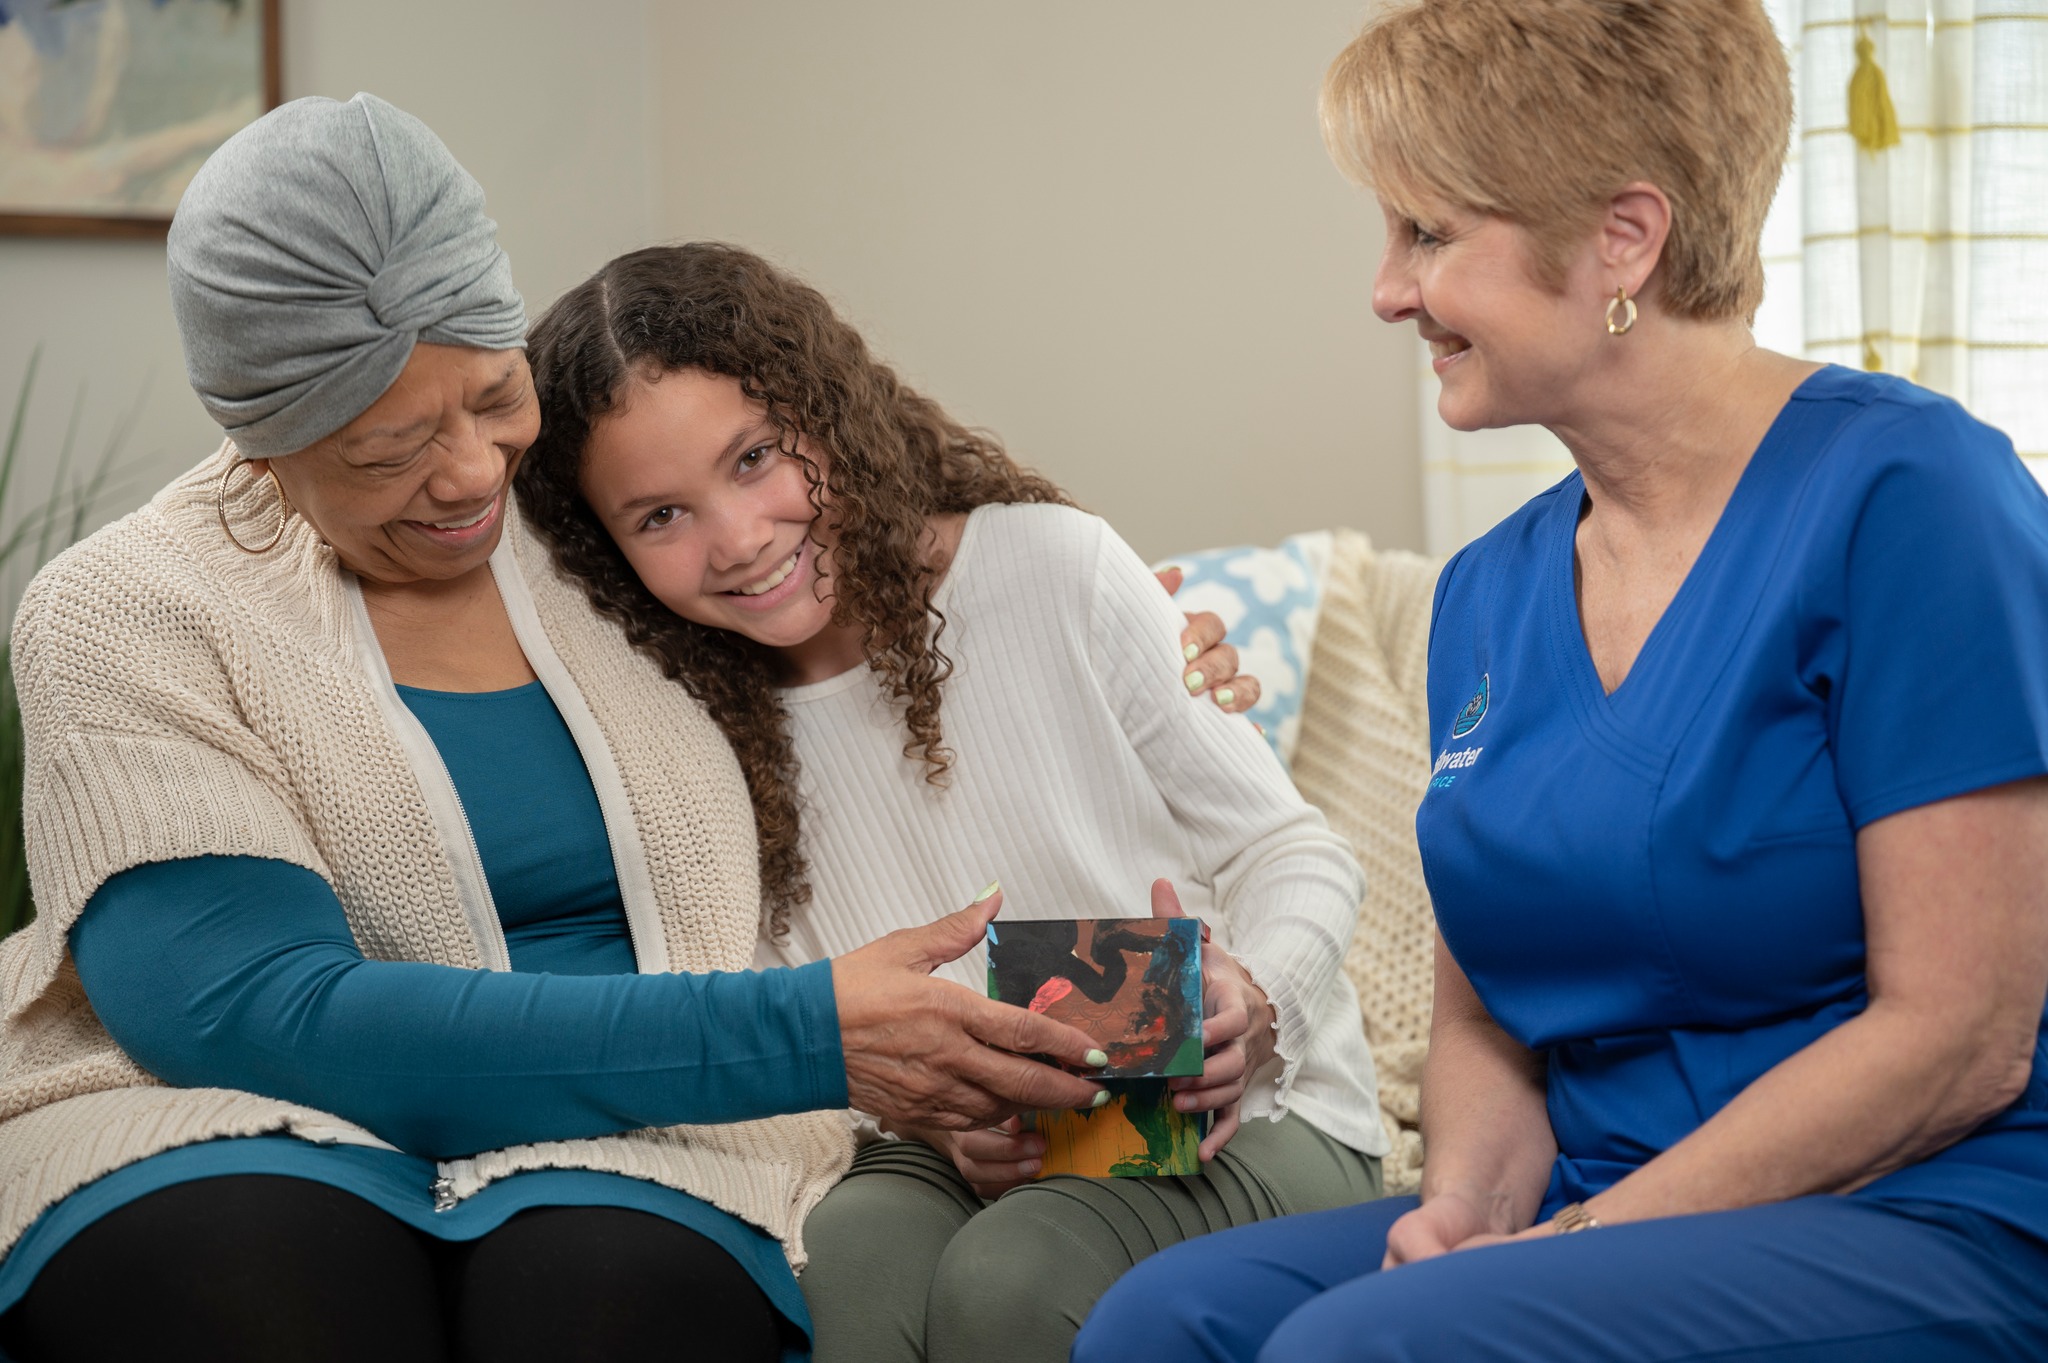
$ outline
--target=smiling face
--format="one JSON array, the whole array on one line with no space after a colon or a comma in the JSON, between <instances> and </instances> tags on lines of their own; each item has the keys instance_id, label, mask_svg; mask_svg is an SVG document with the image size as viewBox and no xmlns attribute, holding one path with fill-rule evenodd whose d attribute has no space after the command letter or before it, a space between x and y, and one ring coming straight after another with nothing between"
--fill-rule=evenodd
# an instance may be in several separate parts
<instances>
[{"instance_id":1,"label":"smiling face","mask_svg":"<svg viewBox=\"0 0 2048 1363\"><path fill-rule=\"evenodd\" d=\"M1381 201L1387 225L1387 245L1374 281L1373 303L1376 314L1388 323L1413 320L1431 352L1432 366L1441 381L1439 412L1446 423L1459 431L1548 421L1573 409L1573 396L1582 380L1615 352L1600 322L1605 296L1590 232L1586 249L1570 259L1561 291L1540 282L1531 240L1523 229L1498 217L1444 208L1419 221Z\"/></svg>"},{"instance_id":2,"label":"smiling face","mask_svg":"<svg viewBox=\"0 0 2048 1363\"><path fill-rule=\"evenodd\" d=\"M784 439L761 405L747 398L736 379L688 368L634 381L620 406L595 424L585 448L580 483L584 496L649 591L679 616L698 624L735 632L780 652L804 680L814 653L837 651L829 579L831 538L817 518L803 462L783 449ZM815 462L817 455L799 440L798 449Z\"/></svg>"},{"instance_id":3,"label":"smiling face","mask_svg":"<svg viewBox=\"0 0 2048 1363\"><path fill-rule=\"evenodd\" d=\"M527 364L521 351L491 351L421 342L387 393L345 427L305 450L269 462L293 507L334 547L343 565L371 583L392 586L452 580L483 567L501 537L506 491L519 459L538 433L539 413Z\"/></svg>"}]
</instances>

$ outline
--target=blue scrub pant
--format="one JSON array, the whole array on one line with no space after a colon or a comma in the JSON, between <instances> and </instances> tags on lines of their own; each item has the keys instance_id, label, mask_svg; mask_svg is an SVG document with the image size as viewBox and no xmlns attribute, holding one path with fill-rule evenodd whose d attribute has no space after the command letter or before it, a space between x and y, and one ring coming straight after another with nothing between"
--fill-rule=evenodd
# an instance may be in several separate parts
<instances>
[{"instance_id":1,"label":"blue scrub pant","mask_svg":"<svg viewBox=\"0 0 2048 1363\"><path fill-rule=\"evenodd\" d=\"M2048 1359L2048 1245L1979 1214L1944 1206L1844 1197L1811 1197L1748 1210L1634 1223L1456 1253L1381 1273L1386 1230L1416 1199L1404 1198L1282 1219L1189 1241L1139 1263L1099 1304L1075 1343L1073 1363L1252 1363L1676 1363L1680 1360L1753 1363L1953 1363Z\"/></svg>"}]
</instances>

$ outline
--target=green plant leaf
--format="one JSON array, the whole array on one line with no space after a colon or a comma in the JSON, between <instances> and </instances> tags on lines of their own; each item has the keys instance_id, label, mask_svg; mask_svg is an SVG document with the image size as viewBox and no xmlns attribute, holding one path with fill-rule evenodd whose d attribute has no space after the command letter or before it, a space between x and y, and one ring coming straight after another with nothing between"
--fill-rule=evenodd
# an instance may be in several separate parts
<instances>
[{"instance_id":1,"label":"green plant leaf","mask_svg":"<svg viewBox=\"0 0 2048 1363\"><path fill-rule=\"evenodd\" d=\"M0 456L0 523L9 526L0 537L0 575L24 565L31 573L81 536L93 515L115 497L127 495L138 468L123 461L122 453L140 417L148 384L118 419L90 473L81 476L73 457L88 395L81 384L54 465L49 492L41 502L8 519L7 498L24 442L23 434L41 354L39 345L31 352ZM35 916L25 852L24 807L25 741L19 702L11 667L11 646L0 637L0 937L19 929Z\"/></svg>"}]
</instances>

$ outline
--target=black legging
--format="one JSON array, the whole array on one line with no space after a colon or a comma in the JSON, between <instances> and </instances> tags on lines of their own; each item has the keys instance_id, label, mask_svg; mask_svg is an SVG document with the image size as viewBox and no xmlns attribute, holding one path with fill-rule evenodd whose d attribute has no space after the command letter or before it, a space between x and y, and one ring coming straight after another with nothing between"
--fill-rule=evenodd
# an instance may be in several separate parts
<instances>
[{"instance_id":1,"label":"black legging","mask_svg":"<svg viewBox=\"0 0 2048 1363\"><path fill-rule=\"evenodd\" d=\"M697 1233L652 1214L610 1207L541 1207L522 1212L477 1241L447 1242L425 1235L350 1193L300 1178L248 1175L184 1182L128 1203L83 1230L46 1264L23 1300L0 1320L0 1342L19 1363L95 1363L132 1359L320 1363L417 1363L683 1359L746 1363L780 1356L782 1319L732 1256Z\"/></svg>"}]
</instances>

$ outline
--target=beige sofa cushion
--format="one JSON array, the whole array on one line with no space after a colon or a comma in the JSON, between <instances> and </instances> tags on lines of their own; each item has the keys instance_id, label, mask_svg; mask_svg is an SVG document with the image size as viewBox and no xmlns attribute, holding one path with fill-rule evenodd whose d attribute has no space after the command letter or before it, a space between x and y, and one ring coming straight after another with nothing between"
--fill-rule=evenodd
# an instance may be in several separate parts
<instances>
[{"instance_id":1,"label":"beige sofa cushion","mask_svg":"<svg viewBox=\"0 0 2048 1363\"><path fill-rule=\"evenodd\" d=\"M1429 777L1430 748L1425 686L1430 608L1441 561L1399 551L1376 551L1362 533L1341 529L1335 536L1292 770L1297 787L1353 845L1367 875L1367 892L1345 966L1361 997L1366 1033L1374 1052L1383 1118L1394 1146L1384 1165L1388 1192L1411 1192L1419 1185L1422 1153L1419 1125L1419 1084L1427 1043L1432 990L1433 916L1421 869L1414 828L1415 811Z\"/></svg>"}]
</instances>

